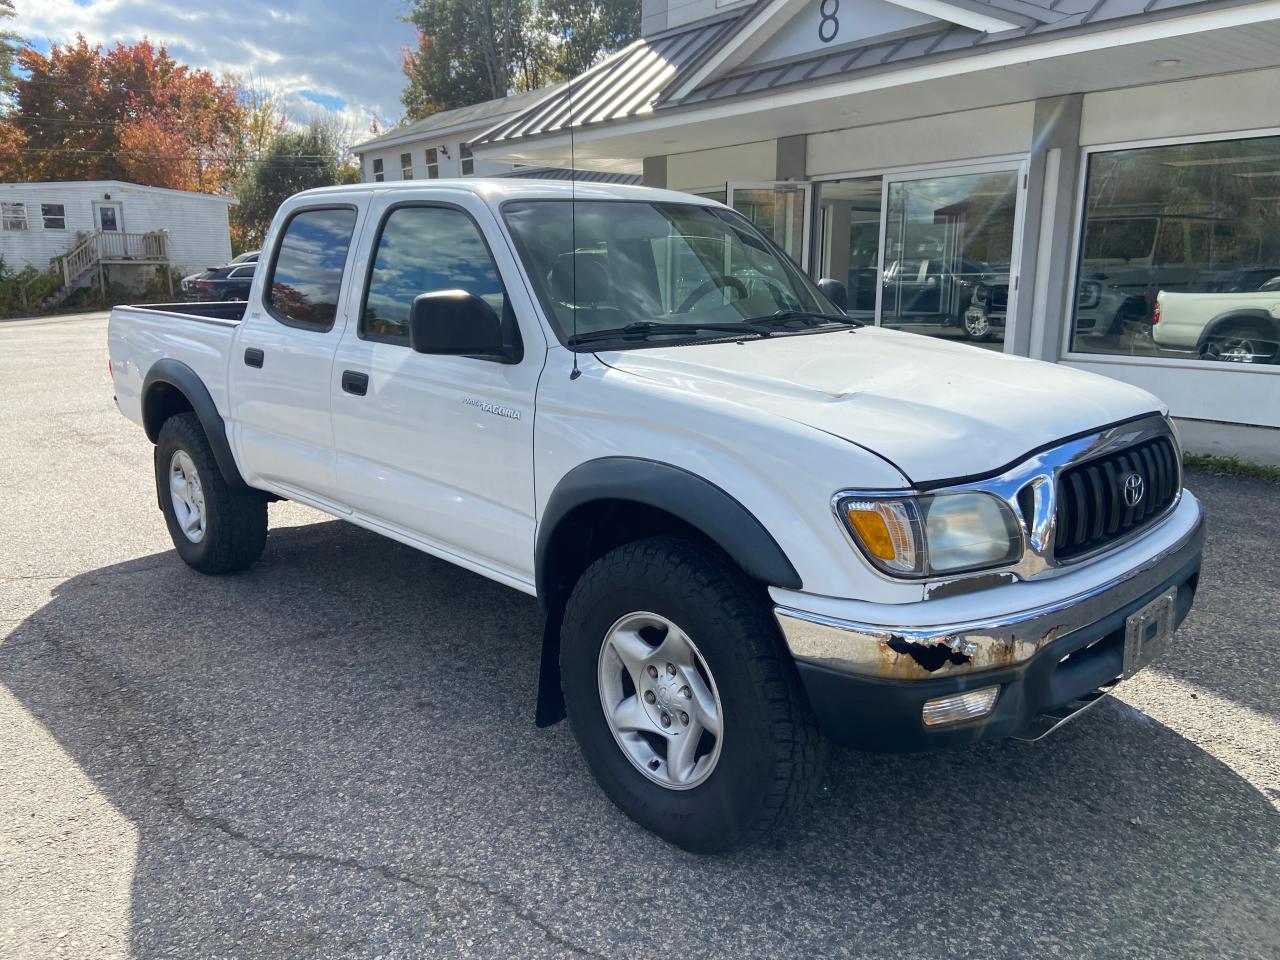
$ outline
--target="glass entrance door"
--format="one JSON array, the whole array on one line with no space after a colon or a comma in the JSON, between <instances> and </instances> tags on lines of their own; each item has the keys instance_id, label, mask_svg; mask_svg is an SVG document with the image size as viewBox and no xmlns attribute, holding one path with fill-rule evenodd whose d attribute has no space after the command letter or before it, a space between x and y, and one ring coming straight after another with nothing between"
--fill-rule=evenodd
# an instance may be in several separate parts
<instances>
[{"instance_id":1,"label":"glass entrance door","mask_svg":"<svg viewBox=\"0 0 1280 960\"><path fill-rule=\"evenodd\" d=\"M1020 167L926 176L918 174L863 178L822 184L820 198L823 242L822 275L844 280L849 290L849 312L885 326L1002 349L1017 284L1012 274L1017 252Z\"/></svg>"},{"instance_id":2,"label":"glass entrance door","mask_svg":"<svg viewBox=\"0 0 1280 960\"><path fill-rule=\"evenodd\" d=\"M809 253L808 246L810 198L810 184L806 182L776 181L754 182L732 181L727 184L727 204L743 215L776 243L803 268L807 266Z\"/></svg>"},{"instance_id":3,"label":"glass entrance door","mask_svg":"<svg viewBox=\"0 0 1280 960\"><path fill-rule=\"evenodd\" d=\"M879 317L881 325L938 336L962 337L977 343L1002 344L1010 311L1011 274L1017 236L1016 221L1019 171L1012 169L959 175L888 181L885 188L881 299Z\"/></svg>"}]
</instances>

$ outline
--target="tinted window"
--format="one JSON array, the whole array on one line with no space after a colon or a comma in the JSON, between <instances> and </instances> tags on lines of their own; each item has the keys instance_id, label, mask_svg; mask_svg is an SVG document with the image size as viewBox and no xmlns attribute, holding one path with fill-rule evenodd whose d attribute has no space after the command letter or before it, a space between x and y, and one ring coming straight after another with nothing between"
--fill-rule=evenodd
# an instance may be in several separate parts
<instances>
[{"instance_id":1,"label":"tinted window","mask_svg":"<svg viewBox=\"0 0 1280 960\"><path fill-rule=\"evenodd\" d=\"M413 300L421 293L462 289L486 300L501 317L507 305L496 267L478 229L469 216L457 209L438 207L402 207L390 213L380 235L360 327L361 334L369 339L408 344L408 316Z\"/></svg>"},{"instance_id":2,"label":"tinted window","mask_svg":"<svg viewBox=\"0 0 1280 960\"><path fill-rule=\"evenodd\" d=\"M1280 365L1280 327L1268 313L1275 301L1262 286L1280 274L1280 219L1276 185L1280 183L1280 136L1137 147L1094 152L1088 158L1077 288L1070 349L1075 352L1242 364Z\"/></svg>"},{"instance_id":3,"label":"tinted window","mask_svg":"<svg viewBox=\"0 0 1280 960\"><path fill-rule=\"evenodd\" d=\"M269 303L277 316L295 324L327 331L335 319L344 266L357 214L350 209L303 210L290 219L278 248L268 295Z\"/></svg>"},{"instance_id":4,"label":"tinted window","mask_svg":"<svg viewBox=\"0 0 1280 960\"><path fill-rule=\"evenodd\" d=\"M65 229L65 206L62 204L42 204L41 209L43 224L45 229Z\"/></svg>"}]
</instances>

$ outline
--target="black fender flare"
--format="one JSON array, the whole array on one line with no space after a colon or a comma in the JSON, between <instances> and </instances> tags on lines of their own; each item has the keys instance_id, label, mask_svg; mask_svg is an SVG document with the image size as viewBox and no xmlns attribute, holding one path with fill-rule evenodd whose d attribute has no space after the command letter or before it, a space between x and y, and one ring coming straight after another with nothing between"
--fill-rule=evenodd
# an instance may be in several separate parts
<instances>
[{"instance_id":1,"label":"black fender flare","mask_svg":"<svg viewBox=\"0 0 1280 960\"><path fill-rule=\"evenodd\" d=\"M538 727L554 724L565 716L559 673L560 628L569 585L557 583L552 571L553 544L561 524L577 509L599 501L631 502L667 512L695 529L718 545L749 577L762 583L794 590L802 589L801 578L782 548L754 514L719 486L685 469L658 461L628 457L608 457L585 462L569 471L556 485L539 520L535 548L535 585L546 616L540 663L536 720Z\"/></svg>"},{"instance_id":2,"label":"black fender flare","mask_svg":"<svg viewBox=\"0 0 1280 960\"><path fill-rule=\"evenodd\" d=\"M658 461L628 457L608 457L585 462L569 471L556 485L539 520L535 550L535 581L539 596L546 595L551 544L559 524L574 510L589 503L604 500L631 501L665 511L700 531L727 553L750 578L772 585L798 591L803 586L799 574L771 534L747 508L720 487L685 469Z\"/></svg>"},{"instance_id":3,"label":"black fender flare","mask_svg":"<svg viewBox=\"0 0 1280 960\"><path fill-rule=\"evenodd\" d=\"M163 419L154 414L157 385L164 384L175 389L185 397L200 421L220 470L227 483L234 488L247 488L233 456L227 437L225 423L204 383L196 372L185 364L172 358L162 358L152 365L145 376L141 396L141 407L144 425L148 437L153 443L157 442Z\"/></svg>"},{"instance_id":4,"label":"black fender flare","mask_svg":"<svg viewBox=\"0 0 1280 960\"><path fill-rule=\"evenodd\" d=\"M1262 328L1270 330L1272 334L1280 337L1280 323L1267 310L1255 308L1237 308L1225 311L1216 316L1206 324L1197 342L1197 347L1203 347L1218 329L1234 321L1242 321L1256 324Z\"/></svg>"}]
</instances>

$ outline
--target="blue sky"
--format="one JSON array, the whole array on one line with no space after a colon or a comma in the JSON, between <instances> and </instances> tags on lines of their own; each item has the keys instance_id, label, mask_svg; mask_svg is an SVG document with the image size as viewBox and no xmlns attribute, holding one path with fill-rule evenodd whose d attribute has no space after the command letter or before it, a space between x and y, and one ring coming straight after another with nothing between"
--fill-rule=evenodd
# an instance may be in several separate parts
<instances>
[{"instance_id":1,"label":"blue sky","mask_svg":"<svg viewBox=\"0 0 1280 960\"><path fill-rule=\"evenodd\" d=\"M374 116L385 125L399 118L403 76L399 67L404 49L414 43L414 30L398 18L406 12L408 0L357 0L353 2L319 2L315 0L223 0L186 3L163 0L16 0L17 17L13 28L44 52L52 41L67 41L82 32L90 42L132 42L146 37L167 47L176 60L220 74L231 72L278 93L289 115L298 121L323 112L338 114L349 125L353 140L364 139Z\"/></svg>"}]
</instances>

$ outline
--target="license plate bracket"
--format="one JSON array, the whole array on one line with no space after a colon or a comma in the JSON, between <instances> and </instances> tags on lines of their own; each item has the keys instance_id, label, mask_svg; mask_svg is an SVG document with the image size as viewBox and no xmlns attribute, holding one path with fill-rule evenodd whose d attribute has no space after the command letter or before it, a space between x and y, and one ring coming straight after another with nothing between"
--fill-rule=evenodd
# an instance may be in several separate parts
<instances>
[{"instance_id":1,"label":"license plate bracket","mask_svg":"<svg viewBox=\"0 0 1280 960\"><path fill-rule=\"evenodd\" d=\"M1127 679L1159 657L1168 646L1175 628L1177 588L1171 588L1126 618L1122 678Z\"/></svg>"}]
</instances>

